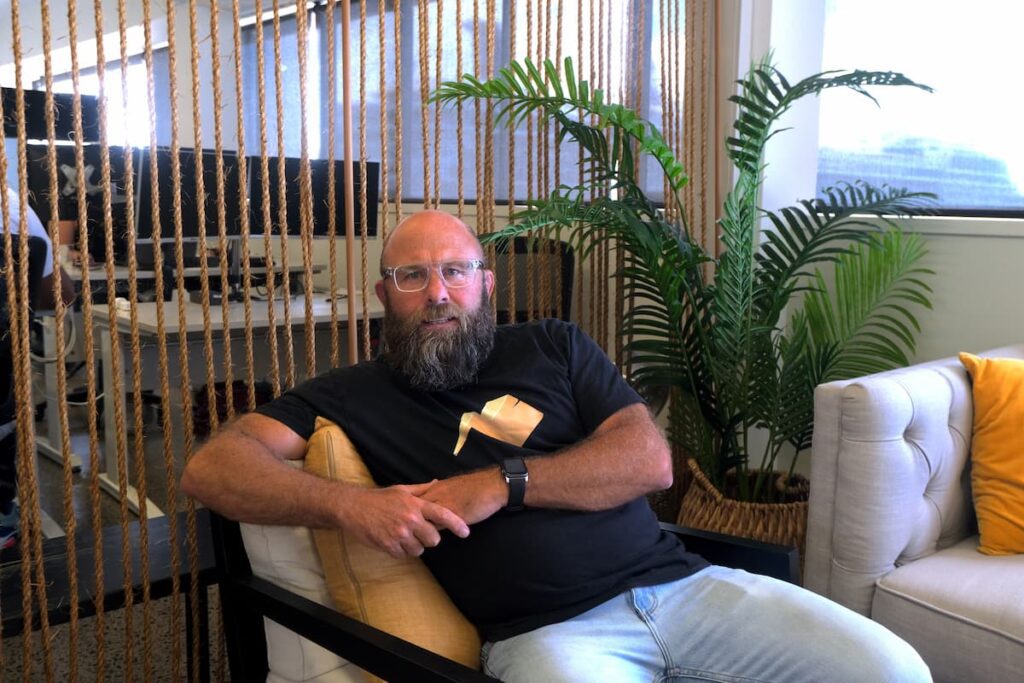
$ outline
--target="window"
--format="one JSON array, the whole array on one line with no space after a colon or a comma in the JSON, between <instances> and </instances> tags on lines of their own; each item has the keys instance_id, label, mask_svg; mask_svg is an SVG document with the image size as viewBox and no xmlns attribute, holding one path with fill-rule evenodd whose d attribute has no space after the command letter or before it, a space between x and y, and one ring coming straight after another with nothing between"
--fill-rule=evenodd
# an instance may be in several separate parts
<instances>
[{"instance_id":1,"label":"window","mask_svg":"<svg viewBox=\"0 0 1024 683\"><path fill-rule=\"evenodd\" d=\"M145 60L141 55L130 59L127 71L127 97L122 98L121 62L117 60L106 64L104 75L107 101L107 136L110 145L148 146L150 142L150 119L146 111L148 81ZM158 131L166 126L168 133L164 137L169 138L169 113L161 116L161 112L169 112L169 103L165 107L160 100L169 91L167 55L166 49L153 50L156 106ZM97 68L81 69L79 76L79 87L82 95L99 96L99 78ZM54 78L53 89L55 93L73 93L73 81L68 73ZM45 89L45 82L35 83L34 88L40 90ZM129 104L126 110L123 105L124 101Z\"/></svg>"},{"instance_id":2,"label":"window","mask_svg":"<svg viewBox=\"0 0 1024 683\"><path fill-rule=\"evenodd\" d=\"M402 122L402 199L415 201L427 194L453 201L458 195L458 112L453 106L442 109L440 120L440 190L434 187L433 145L436 138L434 105L428 108L427 142L423 138L420 73L420 2L388 3L386 7L384 64L381 63L378 3L367 3L365 86L367 160L381 160L380 115L382 106L386 108L390 195L395 194L396 92L401 92ZM310 157L342 157L341 10L335 9L336 74L337 78L335 104L336 150L328 150L327 11L321 6L310 12L307 66L307 115L311 134ZM661 125L661 107L658 3L649 2L644 14L647 24L643 29L652 46L640 60L626 53L624 42L608 36L602 42L612 75L609 98L620 101L619 90L637 74L646 84L640 114ZM474 26L472 3L464 3L462 20L456 26L454 2L440 3L442 52L440 80L455 80L462 72L473 71L474 34L479 35L481 66L485 61L487 23L481 10L480 26ZM281 43L285 137L284 154L299 156L299 92L294 17L283 17ZM257 68L254 24L243 28L243 60L247 154L258 154ZM463 108L462 127L463 193L471 201L477 196L475 165L477 139L473 106ZM263 23L265 46L268 154L276 154L276 115L271 67L274 63L272 22ZM352 108L354 155L359 158L359 12L355 3L351 14ZM537 192L537 179L532 190L527 185L526 158L537 158L536 144L528 145L525 127L515 133L515 196L520 201ZM511 0L495 3L495 71L509 61ZM577 44L578 3L563 3L561 54L572 55L579 70L581 50ZM428 35L426 50L429 62L428 89L436 88L438 2L426 2ZM527 54L526 3L516 5L516 58ZM495 162L494 190L497 202L507 201L509 163ZM625 29L611 17L627 15L630 0L614 0L607 9L606 30L609 34ZM560 155L560 182L574 182L578 174L575 150ZM651 162L640 171L652 179L646 185L652 199L662 199L663 184L659 169ZM494 130L494 160L510 158L509 135L504 127ZM395 8L400 7L401 74L395 74ZM461 35L462 63L458 64L456 44ZM424 183L424 149L427 153L428 185ZM554 10L547 8L549 27L555 23ZM383 94L380 81L381 68L386 77ZM577 77L589 77L589 69Z\"/></svg>"},{"instance_id":3,"label":"window","mask_svg":"<svg viewBox=\"0 0 1024 683\"><path fill-rule=\"evenodd\" d=\"M1024 4L1009 0L983 0L966 10L963 4L946 0L829 0L826 5L822 69L852 68L899 71L936 91L931 94L909 88L875 88L881 108L856 93L826 92L821 98L817 186L826 187L840 180L864 179L869 182L937 193L942 214L1024 216L1024 137L1014 133L1016 114L1024 104L1017 82L1021 51L1019 28L1024 22Z\"/></svg>"}]
</instances>

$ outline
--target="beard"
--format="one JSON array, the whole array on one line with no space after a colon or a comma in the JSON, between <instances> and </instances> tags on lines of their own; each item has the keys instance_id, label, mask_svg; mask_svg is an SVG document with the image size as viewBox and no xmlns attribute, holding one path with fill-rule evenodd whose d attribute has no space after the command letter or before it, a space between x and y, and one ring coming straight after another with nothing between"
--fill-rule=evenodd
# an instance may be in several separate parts
<instances>
[{"instance_id":1,"label":"beard","mask_svg":"<svg viewBox=\"0 0 1024 683\"><path fill-rule=\"evenodd\" d=\"M493 347L496 326L489 297L484 290L477 311L467 312L452 304L444 304L429 306L421 312L402 318L386 309L383 326L381 359L390 367L404 376L415 389L426 391L443 391L467 385L475 381L480 366L489 355ZM426 320L435 320L441 318L453 318L459 323L455 329L433 329L421 323Z\"/></svg>"}]
</instances>

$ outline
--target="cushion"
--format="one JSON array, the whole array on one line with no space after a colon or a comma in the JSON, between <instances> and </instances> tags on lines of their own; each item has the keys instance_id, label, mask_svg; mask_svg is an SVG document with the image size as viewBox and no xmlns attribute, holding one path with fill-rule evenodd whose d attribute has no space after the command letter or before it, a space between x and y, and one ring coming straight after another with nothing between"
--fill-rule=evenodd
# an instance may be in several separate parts
<instances>
[{"instance_id":1,"label":"cushion","mask_svg":"<svg viewBox=\"0 0 1024 683\"><path fill-rule=\"evenodd\" d=\"M461 614L419 558L394 558L382 551L365 546L341 530L319 529L313 532L328 588L338 610L351 617L475 669L479 669L480 639L475 627ZM326 419L317 418L315 431L308 442L304 468L307 472L367 488L377 486L353 445L341 428Z\"/></svg>"},{"instance_id":2,"label":"cushion","mask_svg":"<svg viewBox=\"0 0 1024 683\"><path fill-rule=\"evenodd\" d=\"M971 376L974 405L971 482L980 535L979 551L989 555L1024 554L1024 359L982 358L963 352L959 357Z\"/></svg>"},{"instance_id":3,"label":"cushion","mask_svg":"<svg viewBox=\"0 0 1024 683\"><path fill-rule=\"evenodd\" d=\"M1024 581L1024 555L989 557L976 552L977 536L970 536L957 544L926 557L903 565L879 579L872 606L871 617L908 641L928 663L937 681L1018 681L1024 668Z\"/></svg>"}]
</instances>

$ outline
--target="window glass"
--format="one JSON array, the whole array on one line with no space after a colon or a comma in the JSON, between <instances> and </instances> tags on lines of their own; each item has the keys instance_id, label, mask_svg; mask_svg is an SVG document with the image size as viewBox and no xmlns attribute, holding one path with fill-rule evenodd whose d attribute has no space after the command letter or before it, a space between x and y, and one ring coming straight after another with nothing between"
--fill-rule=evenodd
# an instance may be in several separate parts
<instances>
[{"instance_id":1,"label":"window glass","mask_svg":"<svg viewBox=\"0 0 1024 683\"><path fill-rule=\"evenodd\" d=\"M935 89L932 95L912 88L873 88L880 106L852 92L830 91L821 96L817 186L823 188L842 180L862 179L868 182L937 193L943 212L967 215L1024 215L1024 136L1015 134L1014 115L1024 103L1016 67L1021 58L1020 26L1024 24L1024 4L1011 0L980 0L969 7L952 0L828 0L824 30L823 69L896 70Z\"/></svg>"}]
</instances>

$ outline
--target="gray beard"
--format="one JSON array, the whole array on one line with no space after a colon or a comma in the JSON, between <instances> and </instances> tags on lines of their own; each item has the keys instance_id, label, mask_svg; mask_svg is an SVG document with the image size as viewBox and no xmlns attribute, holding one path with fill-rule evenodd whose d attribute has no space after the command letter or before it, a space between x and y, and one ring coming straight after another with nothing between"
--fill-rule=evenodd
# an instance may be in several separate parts
<instances>
[{"instance_id":1,"label":"gray beard","mask_svg":"<svg viewBox=\"0 0 1024 683\"><path fill-rule=\"evenodd\" d=\"M403 319L386 310L382 334L382 360L390 367L404 376L414 388L424 391L443 391L471 384L476 380L479 368L489 355L494 344L495 323L489 298L484 291L478 311L467 313L450 303L429 307L420 314ZM455 330L432 330L421 325L421 321L453 316L460 323Z\"/></svg>"}]
</instances>

